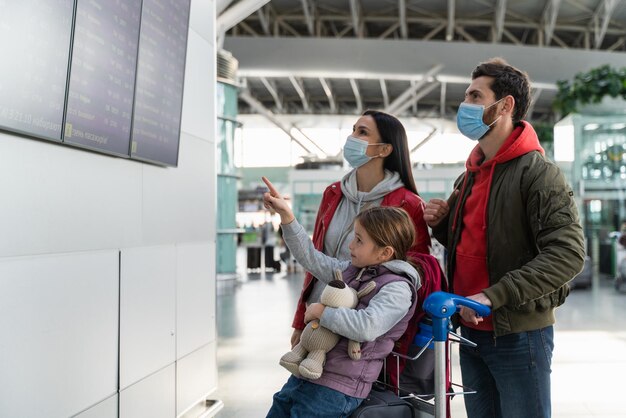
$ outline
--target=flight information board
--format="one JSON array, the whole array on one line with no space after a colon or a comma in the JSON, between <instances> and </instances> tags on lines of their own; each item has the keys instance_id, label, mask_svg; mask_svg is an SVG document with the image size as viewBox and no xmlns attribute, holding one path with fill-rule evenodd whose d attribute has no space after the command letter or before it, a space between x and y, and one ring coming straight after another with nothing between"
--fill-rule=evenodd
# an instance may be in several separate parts
<instances>
[{"instance_id":1,"label":"flight information board","mask_svg":"<svg viewBox=\"0 0 626 418\"><path fill-rule=\"evenodd\" d=\"M67 108L63 141L67 143L122 156L129 156L130 135L141 9L141 0L78 0L77 6Z\"/></svg>"},{"instance_id":2,"label":"flight information board","mask_svg":"<svg viewBox=\"0 0 626 418\"><path fill-rule=\"evenodd\" d=\"M180 126L190 2L189 0L144 0L143 4L133 123L131 158L172 166L177 166L180 135Z\"/></svg>"},{"instance_id":3,"label":"flight information board","mask_svg":"<svg viewBox=\"0 0 626 418\"><path fill-rule=\"evenodd\" d=\"M2 62L0 66L0 128L41 138L61 141L62 125L71 35L73 8L74 0L49 0L43 2L39 0L0 0L0 55Z\"/></svg>"}]
</instances>

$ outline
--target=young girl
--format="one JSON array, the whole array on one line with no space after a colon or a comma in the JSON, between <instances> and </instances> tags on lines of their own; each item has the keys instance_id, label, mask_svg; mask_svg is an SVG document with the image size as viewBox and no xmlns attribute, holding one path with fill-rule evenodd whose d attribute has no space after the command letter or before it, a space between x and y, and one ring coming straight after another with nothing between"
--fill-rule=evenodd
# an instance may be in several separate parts
<instances>
[{"instance_id":1,"label":"young girl","mask_svg":"<svg viewBox=\"0 0 626 418\"><path fill-rule=\"evenodd\" d=\"M280 214L284 240L289 248L306 270L325 283L333 281L335 269L342 269L344 282L358 291L372 280L376 285L375 290L360 300L356 309L331 308L315 302L308 306L305 313L305 323L319 318L320 325L344 337L328 354L321 378L312 381L292 375L282 389L274 395L273 404L266 417L306 417L327 418L348 417L369 393L382 368L383 361L391 351L396 340L403 334L414 311L417 299L416 293L420 286L420 277L414 266L407 261L407 253L415 241L415 227L407 212L402 209L393 207L373 207L365 210L356 216L354 224L354 238L349 246L351 261L341 261L330 257L315 249L307 233L295 218L291 210L269 181L263 178L271 191L263 196L266 207L272 208ZM352 360L348 355L348 339L361 342L361 360Z\"/></svg>"}]
</instances>

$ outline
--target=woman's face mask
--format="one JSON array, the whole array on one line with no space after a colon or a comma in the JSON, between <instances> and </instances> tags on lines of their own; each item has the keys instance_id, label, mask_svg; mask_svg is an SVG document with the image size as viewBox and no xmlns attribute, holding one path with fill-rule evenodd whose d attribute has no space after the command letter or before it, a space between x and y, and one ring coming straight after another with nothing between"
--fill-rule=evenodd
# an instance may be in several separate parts
<instances>
[{"instance_id":1,"label":"woman's face mask","mask_svg":"<svg viewBox=\"0 0 626 418\"><path fill-rule=\"evenodd\" d=\"M365 164L375 157L366 156L367 147L373 145L384 145L384 143L379 143L371 144L364 140L349 135L343 149L343 153L344 157L351 167L357 168Z\"/></svg>"},{"instance_id":2,"label":"woman's face mask","mask_svg":"<svg viewBox=\"0 0 626 418\"><path fill-rule=\"evenodd\" d=\"M487 106L462 102L458 110L457 117L457 126L460 132L465 136L473 140L479 140L489 131L490 127L500 119L500 116L488 125L483 122L483 117L485 109L487 109L495 105L505 98L503 98Z\"/></svg>"}]
</instances>

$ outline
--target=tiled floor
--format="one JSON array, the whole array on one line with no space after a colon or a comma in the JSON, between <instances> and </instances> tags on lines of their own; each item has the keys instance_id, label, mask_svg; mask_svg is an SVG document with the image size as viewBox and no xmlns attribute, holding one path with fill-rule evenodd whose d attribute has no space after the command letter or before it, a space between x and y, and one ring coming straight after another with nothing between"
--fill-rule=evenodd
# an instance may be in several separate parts
<instances>
[{"instance_id":1,"label":"tiled floor","mask_svg":"<svg viewBox=\"0 0 626 418\"><path fill-rule=\"evenodd\" d=\"M278 360L283 353L289 350L290 324L303 279L302 273L290 274L257 273L244 275L241 284L220 283L218 290L218 352L219 390L215 396L226 403L218 418L251 418L264 417L271 403L272 394L278 390L287 379L289 373L278 365ZM594 290L577 290L572 292L564 306L557 311L557 320L552 382L553 418L603 417L608 418L626 417L626 294L618 294L611 286L609 280L602 280ZM462 397L455 397L452 402L452 417L465 418ZM457 355L453 354L453 363L459 362ZM459 366L455 365L456 377Z\"/></svg>"}]
</instances>

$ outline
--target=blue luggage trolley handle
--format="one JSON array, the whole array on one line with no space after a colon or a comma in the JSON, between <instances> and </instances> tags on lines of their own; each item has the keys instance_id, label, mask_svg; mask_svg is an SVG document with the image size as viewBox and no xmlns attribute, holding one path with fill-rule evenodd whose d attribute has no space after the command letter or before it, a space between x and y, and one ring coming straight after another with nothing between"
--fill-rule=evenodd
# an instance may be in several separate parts
<instances>
[{"instance_id":1,"label":"blue luggage trolley handle","mask_svg":"<svg viewBox=\"0 0 626 418\"><path fill-rule=\"evenodd\" d=\"M433 322L432 327L435 352L435 418L445 418L447 405L446 398L446 343L448 339L448 326L450 317L457 312L459 306L464 306L473 310L481 317L488 316L491 312L490 308L473 300L450 293L438 291L433 293L428 296L423 305L424 311L428 313L431 317Z\"/></svg>"}]
</instances>

